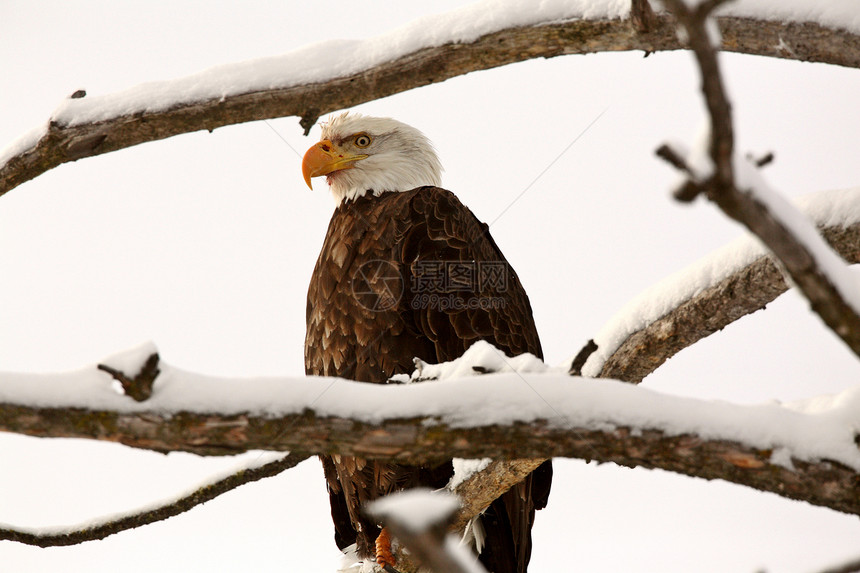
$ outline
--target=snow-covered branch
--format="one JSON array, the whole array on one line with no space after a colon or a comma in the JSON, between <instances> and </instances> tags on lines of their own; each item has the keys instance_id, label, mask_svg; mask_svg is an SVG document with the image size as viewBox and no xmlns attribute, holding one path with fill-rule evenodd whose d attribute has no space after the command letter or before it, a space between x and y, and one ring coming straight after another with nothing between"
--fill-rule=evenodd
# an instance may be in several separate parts
<instances>
[{"instance_id":1,"label":"snow-covered branch","mask_svg":"<svg viewBox=\"0 0 860 573\"><path fill-rule=\"evenodd\" d=\"M0 375L0 430L31 435L99 439L160 451L177 450L216 455L256 449L353 455L412 464L455 457L504 459L568 457L667 470L708 479L723 479L844 512L860 514L860 503L855 488L860 468L860 450L855 442L860 404L860 391L856 388L834 397L821 397L802 404L743 406L664 395L622 382L576 378L544 366L535 359L520 362L517 370L464 378L462 372L499 352L480 343L468 351L457 367L440 370L456 374L455 378L400 385L372 385L328 378L226 380L190 374L161 363L152 398L139 403L113 389L108 375L94 368L63 375Z\"/></svg>"},{"instance_id":2,"label":"snow-covered branch","mask_svg":"<svg viewBox=\"0 0 860 573\"><path fill-rule=\"evenodd\" d=\"M582 371L585 375L639 382L675 354L748 314L763 308L789 288L780 270L759 242L748 236L728 245L649 288L618 311L595 337L598 349L589 359ZM815 223L832 248L848 262L860 264L860 188L845 190L821 192L802 198L797 207Z\"/></svg>"},{"instance_id":3,"label":"snow-covered branch","mask_svg":"<svg viewBox=\"0 0 860 573\"><path fill-rule=\"evenodd\" d=\"M812 308L835 334L860 357L860 298L857 294L860 286L844 264L816 231L814 224L767 186L752 161L738 158L735 151L731 109L719 69L717 53L720 40L712 25L710 12L725 0L700 3L697 7L690 7L682 0L666 0L666 4L678 18L680 31L687 40L701 70L702 90L709 116L709 126L699 147L687 153L667 145L662 146L656 153L685 172L685 179L676 192L677 199L688 201L703 193L721 208L724 213L744 225L768 247L787 274L811 303Z\"/></svg>"},{"instance_id":4,"label":"snow-covered branch","mask_svg":"<svg viewBox=\"0 0 860 573\"><path fill-rule=\"evenodd\" d=\"M676 37L674 20L666 14L652 14L639 1L631 22L629 9L617 2L555 3L505 11L506 18L486 18L487 7L479 4L417 21L408 26L369 40L322 43L276 57L222 66L177 80L144 84L116 94L90 96L79 90L62 103L46 122L0 152L0 195L61 164L184 133L275 117L298 116L306 132L324 114L471 72L531 59L605 51L642 50L649 52L683 48ZM850 7L824 9L813 3L803 9L777 8L766 14L754 5L737 4L718 19L726 50L860 68L860 30L852 28Z\"/></svg>"}]
</instances>

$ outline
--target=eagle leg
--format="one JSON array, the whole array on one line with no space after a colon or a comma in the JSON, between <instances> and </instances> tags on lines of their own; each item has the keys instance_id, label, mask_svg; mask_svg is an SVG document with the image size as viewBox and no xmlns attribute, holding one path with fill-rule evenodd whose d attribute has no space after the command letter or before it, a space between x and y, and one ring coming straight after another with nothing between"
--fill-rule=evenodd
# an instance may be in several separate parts
<instances>
[{"instance_id":1,"label":"eagle leg","mask_svg":"<svg viewBox=\"0 0 860 573\"><path fill-rule=\"evenodd\" d=\"M392 551L390 534L387 528L383 527L378 536L375 542L376 558L376 562L382 569L388 573L399 573L394 567L396 560Z\"/></svg>"}]
</instances>

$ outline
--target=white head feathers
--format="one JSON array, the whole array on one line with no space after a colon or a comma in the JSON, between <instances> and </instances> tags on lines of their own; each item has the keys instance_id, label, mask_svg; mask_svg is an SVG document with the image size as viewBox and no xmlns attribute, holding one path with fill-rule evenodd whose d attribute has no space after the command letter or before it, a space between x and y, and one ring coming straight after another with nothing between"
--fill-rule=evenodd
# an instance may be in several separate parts
<instances>
[{"instance_id":1,"label":"white head feathers","mask_svg":"<svg viewBox=\"0 0 860 573\"><path fill-rule=\"evenodd\" d=\"M355 113L346 112L323 123L321 140L329 140L335 145L349 151L365 154L366 158L354 162L350 168L335 171L327 175L327 181L337 203L363 196L370 191L376 196L388 191L406 191L425 185L441 186L442 167L432 144L426 136L418 130L394 119L365 116ZM369 139L355 139L360 135L365 135Z\"/></svg>"}]
</instances>

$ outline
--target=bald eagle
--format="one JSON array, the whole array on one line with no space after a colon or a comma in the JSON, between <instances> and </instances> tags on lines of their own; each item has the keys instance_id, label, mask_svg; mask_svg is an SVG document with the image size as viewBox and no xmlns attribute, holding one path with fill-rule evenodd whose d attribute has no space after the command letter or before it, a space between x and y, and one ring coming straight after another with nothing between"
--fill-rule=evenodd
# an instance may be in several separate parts
<instances>
[{"instance_id":1,"label":"bald eagle","mask_svg":"<svg viewBox=\"0 0 860 573\"><path fill-rule=\"evenodd\" d=\"M483 223L450 192L440 188L442 168L432 144L419 130L395 120L344 113L323 124L321 140L307 151L302 162L303 175L310 188L312 177L325 176L337 204L309 285L306 316L305 367L308 375L334 376L383 385L394 375L412 373L416 357L431 364L458 359L474 342L484 339L511 356L527 352L543 357L527 294ZM415 467L345 456L321 456L329 492L336 544L343 550L354 543L360 557L393 566L378 525L360 511L365 502L398 490L419 486L443 488L452 475L452 463ZM491 573L525 572L531 555L531 531L535 511L547 504L552 472L549 461L486 508L474 528L483 534L479 558Z\"/></svg>"}]
</instances>

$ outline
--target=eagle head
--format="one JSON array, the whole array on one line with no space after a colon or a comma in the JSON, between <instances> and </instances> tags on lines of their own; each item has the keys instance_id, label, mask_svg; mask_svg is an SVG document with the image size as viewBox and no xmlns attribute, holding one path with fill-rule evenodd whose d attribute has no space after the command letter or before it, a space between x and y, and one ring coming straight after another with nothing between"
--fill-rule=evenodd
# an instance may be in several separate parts
<instances>
[{"instance_id":1,"label":"eagle head","mask_svg":"<svg viewBox=\"0 0 860 573\"><path fill-rule=\"evenodd\" d=\"M330 119L322 127L321 140L310 148L303 157L302 168L305 181L311 187L311 178L324 175L337 203L370 193L376 196L388 191L407 191L423 185L440 186L442 168L432 144L426 136L417 129L391 118L372 117L346 112Z\"/></svg>"}]
</instances>

